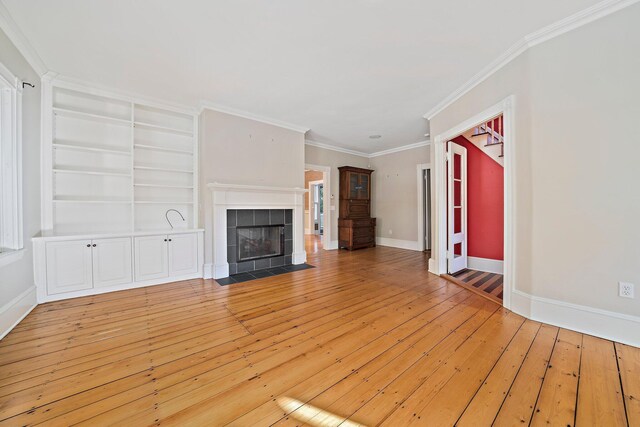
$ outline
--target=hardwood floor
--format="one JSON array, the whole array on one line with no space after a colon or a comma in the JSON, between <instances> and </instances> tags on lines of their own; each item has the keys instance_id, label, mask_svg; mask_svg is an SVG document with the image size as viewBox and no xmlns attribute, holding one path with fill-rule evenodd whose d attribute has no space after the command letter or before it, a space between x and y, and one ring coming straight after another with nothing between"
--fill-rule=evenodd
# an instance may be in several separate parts
<instances>
[{"instance_id":1,"label":"hardwood floor","mask_svg":"<svg viewBox=\"0 0 640 427\"><path fill-rule=\"evenodd\" d=\"M640 349L527 320L427 271L424 253L381 247L357 251L320 251L309 255L313 269L223 287L210 280L194 280L40 305L0 343L0 424L5 425L215 425L258 426L269 425L424 425L437 426L528 425L640 425Z\"/></svg>"},{"instance_id":2,"label":"hardwood floor","mask_svg":"<svg viewBox=\"0 0 640 427\"><path fill-rule=\"evenodd\" d=\"M503 287L503 275L481 271L478 271L469 269L465 269L452 275L445 274L443 277L461 286L502 305Z\"/></svg>"}]
</instances>

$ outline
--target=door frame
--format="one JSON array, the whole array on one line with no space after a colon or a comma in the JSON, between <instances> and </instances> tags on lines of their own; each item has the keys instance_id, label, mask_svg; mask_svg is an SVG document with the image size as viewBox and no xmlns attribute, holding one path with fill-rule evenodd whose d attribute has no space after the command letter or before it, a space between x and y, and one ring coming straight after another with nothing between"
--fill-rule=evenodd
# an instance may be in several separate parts
<instances>
[{"instance_id":1,"label":"door frame","mask_svg":"<svg viewBox=\"0 0 640 427\"><path fill-rule=\"evenodd\" d=\"M324 231L322 237L322 245L324 250L337 249L337 241L335 249L331 247L332 223L333 212L331 203L333 199L333 193L331 189L331 167L327 166L311 164L305 164L305 169L310 170L323 171L324 199Z\"/></svg>"},{"instance_id":2,"label":"door frame","mask_svg":"<svg viewBox=\"0 0 640 427\"><path fill-rule=\"evenodd\" d=\"M322 184L324 188L324 180L317 180L315 181L309 181L308 186L308 194L307 194L309 202L309 226L310 224L309 234L313 234L316 235L315 230L316 229L311 227L314 226L314 221L313 202L314 204L312 190L314 186ZM320 230L318 229L318 235Z\"/></svg>"},{"instance_id":3,"label":"door frame","mask_svg":"<svg viewBox=\"0 0 640 427\"><path fill-rule=\"evenodd\" d=\"M432 179L436 203L432 213L435 218L433 231L435 236L432 252L432 258L429 262L429 271L435 274L447 274L447 231L446 146L447 142L480 123L502 114L504 123L504 244L503 306L507 308L511 307L511 294L515 286L514 279L516 271L515 255L516 251L515 218L516 213L515 202L515 158L513 148L516 142L515 121L515 96L511 95L494 105L448 130L436 136L434 140L434 168L432 172Z\"/></svg>"},{"instance_id":4,"label":"door frame","mask_svg":"<svg viewBox=\"0 0 640 427\"><path fill-rule=\"evenodd\" d=\"M418 237L418 251L425 251L425 229L423 219L425 216L424 190L425 184L423 177L423 171L428 170L432 173L431 163L424 163L422 164L417 164L416 168L417 178L417 199L418 203L417 205L418 219L417 223ZM428 221L433 224L432 217L433 219L433 208L429 213ZM431 180L433 180L433 176L431 176ZM433 232L431 236L433 238Z\"/></svg>"}]
</instances>

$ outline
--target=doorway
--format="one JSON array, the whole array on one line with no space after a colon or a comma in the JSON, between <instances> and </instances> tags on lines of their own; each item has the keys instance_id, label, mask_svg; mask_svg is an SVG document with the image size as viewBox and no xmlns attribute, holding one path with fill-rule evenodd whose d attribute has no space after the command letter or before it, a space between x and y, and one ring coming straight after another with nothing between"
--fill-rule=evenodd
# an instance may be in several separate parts
<instances>
[{"instance_id":1,"label":"doorway","mask_svg":"<svg viewBox=\"0 0 640 427\"><path fill-rule=\"evenodd\" d=\"M307 192L304 197L304 225L305 239L316 251L320 249L331 249L331 227L332 221L331 210L330 177L331 168L324 166L306 164L305 167L305 188Z\"/></svg>"},{"instance_id":2,"label":"doorway","mask_svg":"<svg viewBox=\"0 0 640 427\"><path fill-rule=\"evenodd\" d=\"M417 226L418 230L418 249L426 254L427 257L431 258L432 240L432 182L432 172L430 164L417 164L417 186L418 192L417 196L418 204L418 215L417 213L418 222Z\"/></svg>"},{"instance_id":3,"label":"doorway","mask_svg":"<svg viewBox=\"0 0 640 427\"><path fill-rule=\"evenodd\" d=\"M513 96L508 98L436 137L434 144L434 170L433 175L436 206L434 213L435 217L433 258L429 262L429 271L454 279L456 283L476 291L493 293L494 300L510 308L514 266L513 197ZM500 256L481 258L469 252L469 237L474 228L467 221L471 215L467 212L469 205L469 179L475 179L466 164L470 150L474 150L477 157L482 150L494 150L494 166L500 169L500 185L494 192L500 196L499 212L501 220L499 230L493 227L492 231L499 239ZM482 144L476 141L469 141L466 146L460 136L487 140ZM473 189L475 195L479 194L478 189ZM498 217L494 209L492 215Z\"/></svg>"}]
</instances>

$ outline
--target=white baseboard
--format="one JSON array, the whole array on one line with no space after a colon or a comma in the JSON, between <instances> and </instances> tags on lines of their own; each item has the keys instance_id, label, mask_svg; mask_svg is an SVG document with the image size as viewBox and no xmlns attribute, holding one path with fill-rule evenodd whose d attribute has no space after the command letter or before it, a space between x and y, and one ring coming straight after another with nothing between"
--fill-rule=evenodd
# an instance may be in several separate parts
<instances>
[{"instance_id":1,"label":"white baseboard","mask_svg":"<svg viewBox=\"0 0 640 427\"><path fill-rule=\"evenodd\" d=\"M292 254L292 264L296 265L306 263L307 260L306 251L301 251Z\"/></svg>"},{"instance_id":2,"label":"white baseboard","mask_svg":"<svg viewBox=\"0 0 640 427\"><path fill-rule=\"evenodd\" d=\"M527 318L610 340L616 341L640 348L640 317L595 308L542 297L534 296L518 290L512 290L511 295L511 310Z\"/></svg>"},{"instance_id":3,"label":"white baseboard","mask_svg":"<svg viewBox=\"0 0 640 427\"><path fill-rule=\"evenodd\" d=\"M392 247L397 248L418 251L418 241L411 241L407 240L395 239L383 237L376 237L376 244L382 246Z\"/></svg>"},{"instance_id":4,"label":"white baseboard","mask_svg":"<svg viewBox=\"0 0 640 427\"><path fill-rule=\"evenodd\" d=\"M434 258L430 258L428 261L428 271L433 274L440 275L439 271L438 264Z\"/></svg>"},{"instance_id":5,"label":"white baseboard","mask_svg":"<svg viewBox=\"0 0 640 427\"><path fill-rule=\"evenodd\" d=\"M21 321L37 306L36 288L35 284L6 304L0 309L0 340L3 338Z\"/></svg>"},{"instance_id":6,"label":"white baseboard","mask_svg":"<svg viewBox=\"0 0 640 427\"><path fill-rule=\"evenodd\" d=\"M468 266L469 269L498 274L504 274L504 261L491 259L467 256Z\"/></svg>"},{"instance_id":7,"label":"white baseboard","mask_svg":"<svg viewBox=\"0 0 640 427\"><path fill-rule=\"evenodd\" d=\"M338 241L336 240L329 242L329 246L324 246L323 249L328 250L337 250L338 248Z\"/></svg>"},{"instance_id":8,"label":"white baseboard","mask_svg":"<svg viewBox=\"0 0 640 427\"><path fill-rule=\"evenodd\" d=\"M212 278L215 279L224 278L229 277L229 264L227 263L222 263L224 264L219 264L213 265L212 270Z\"/></svg>"},{"instance_id":9,"label":"white baseboard","mask_svg":"<svg viewBox=\"0 0 640 427\"><path fill-rule=\"evenodd\" d=\"M213 277L213 264L204 264L203 269L203 278L206 279L212 279Z\"/></svg>"}]
</instances>

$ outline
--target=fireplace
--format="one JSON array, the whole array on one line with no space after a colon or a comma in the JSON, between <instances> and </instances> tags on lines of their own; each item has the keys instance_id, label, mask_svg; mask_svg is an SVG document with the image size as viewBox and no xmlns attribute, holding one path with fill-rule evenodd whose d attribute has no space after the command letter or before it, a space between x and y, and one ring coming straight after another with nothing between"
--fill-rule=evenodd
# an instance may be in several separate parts
<instances>
[{"instance_id":1,"label":"fireplace","mask_svg":"<svg viewBox=\"0 0 640 427\"><path fill-rule=\"evenodd\" d=\"M227 239L227 261L229 265L229 275L288 265L292 265L293 239L293 211L289 209L227 209L226 213L227 221L226 235Z\"/></svg>"},{"instance_id":2,"label":"fireplace","mask_svg":"<svg viewBox=\"0 0 640 427\"><path fill-rule=\"evenodd\" d=\"M272 187L237 184L210 183L206 185L211 191L212 201L210 241L205 242L212 251L211 258L212 264L205 264L205 276L217 279L244 272L302 264L306 262L306 253L304 249L304 195L308 190L292 187ZM275 256L238 262L237 227L284 225L284 255Z\"/></svg>"},{"instance_id":3,"label":"fireplace","mask_svg":"<svg viewBox=\"0 0 640 427\"><path fill-rule=\"evenodd\" d=\"M282 256L285 254L285 227L283 223L280 225L252 226L236 227L237 255L237 261L240 262Z\"/></svg>"}]
</instances>

